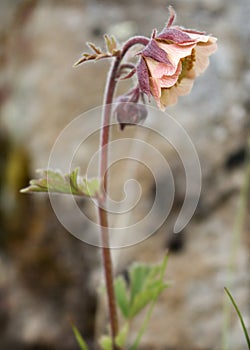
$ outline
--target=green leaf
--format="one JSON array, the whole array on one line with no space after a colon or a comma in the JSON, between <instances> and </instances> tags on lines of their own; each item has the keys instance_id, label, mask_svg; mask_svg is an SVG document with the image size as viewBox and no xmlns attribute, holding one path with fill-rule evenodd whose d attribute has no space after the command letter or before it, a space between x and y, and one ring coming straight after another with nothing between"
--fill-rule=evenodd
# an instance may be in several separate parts
<instances>
[{"instance_id":1,"label":"green leaf","mask_svg":"<svg viewBox=\"0 0 250 350\"><path fill-rule=\"evenodd\" d=\"M129 302L127 294L126 282L122 276L118 276L115 280L114 284L115 292L117 303L124 318L127 319L129 316Z\"/></svg>"},{"instance_id":2,"label":"green leaf","mask_svg":"<svg viewBox=\"0 0 250 350\"><path fill-rule=\"evenodd\" d=\"M71 173L63 175L60 171L44 170L38 170L41 174L41 179L31 180L30 182L30 186L21 190L22 193L39 192L61 193L77 195L91 197L97 197L100 191L100 184L99 179L95 178L87 179L79 176L79 168L75 168Z\"/></svg>"},{"instance_id":3,"label":"green leaf","mask_svg":"<svg viewBox=\"0 0 250 350\"><path fill-rule=\"evenodd\" d=\"M250 350L250 340L243 318L239 309L233 297L227 288L226 287L224 288L232 303L237 313L241 323L246 340L248 347L249 350Z\"/></svg>"},{"instance_id":4,"label":"green leaf","mask_svg":"<svg viewBox=\"0 0 250 350\"><path fill-rule=\"evenodd\" d=\"M115 342L116 346L118 346L120 348L124 348L124 346L125 346L128 333L129 327L127 322L122 328L117 336L116 335Z\"/></svg>"},{"instance_id":5,"label":"green leaf","mask_svg":"<svg viewBox=\"0 0 250 350\"><path fill-rule=\"evenodd\" d=\"M129 272L129 276L131 285L131 298L130 300L132 304L136 296L144 287L151 270L151 267L148 265L144 265L137 263L133 265L132 266Z\"/></svg>"},{"instance_id":6,"label":"green leaf","mask_svg":"<svg viewBox=\"0 0 250 350\"><path fill-rule=\"evenodd\" d=\"M112 350L112 340L110 336L105 335L101 337L99 341L99 343L102 349L105 350Z\"/></svg>"},{"instance_id":7,"label":"green leaf","mask_svg":"<svg viewBox=\"0 0 250 350\"><path fill-rule=\"evenodd\" d=\"M72 323L71 322L71 326L76 339L79 346L81 350L89 350L89 349L86 343L82 337L79 331L76 326Z\"/></svg>"},{"instance_id":8,"label":"green leaf","mask_svg":"<svg viewBox=\"0 0 250 350\"><path fill-rule=\"evenodd\" d=\"M131 319L137 315L140 311L150 303L158 298L162 291L169 286L164 282L164 276L167 264L167 257L165 257L163 263L156 265L149 265L141 263L136 263L131 266L129 270L129 274L130 288L128 288L124 279L121 275L117 279L116 277L114 284L115 292L117 303L123 317L127 320Z\"/></svg>"},{"instance_id":9,"label":"green leaf","mask_svg":"<svg viewBox=\"0 0 250 350\"><path fill-rule=\"evenodd\" d=\"M168 285L163 283L160 281L156 281L150 286L148 286L148 288L142 291L136 295L130 308L130 310L129 317L132 318L136 316L142 309L154 300L158 298L162 291L166 289Z\"/></svg>"},{"instance_id":10,"label":"green leaf","mask_svg":"<svg viewBox=\"0 0 250 350\"><path fill-rule=\"evenodd\" d=\"M128 324L125 324L122 328L118 334L115 339L115 344L120 348L124 346L127 338L128 330ZM112 339L110 336L104 335L99 339L99 343L102 349L105 350L111 350L113 349L112 344Z\"/></svg>"},{"instance_id":11,"label":"green leaf","mask_svg":"<svg viewBox=\"0 0 250 350\"><path fill-rule=\"evenodd\" d=\"M146 330L158 297L161 291L167 287L167 286L164 282L164 275L166 270L168 258L167 254L162 262L163 263L152 268L151 273L151 277L154 278L158 276L158 280L156 284L155 282L156 290L152 297L150 304L150 306L147 312L142 325L139 330L135 340L129 350L137 350L138 347L141 339ZM144 298L147 299L147 296ZM135 300L137 297L136 295Z\"/></svg>"},{"instance_id":12,"label":"green leaf","mask_svg":"<svg viewBox=\"0 0 250 350\"><path fill-rule=\"evenodd\" d=\"M164 260L164 267L163 264L153 266L141 264L134 264L130 270L129 273L131 284L131 292L130 303L129 318L133 317L137 314L147 305L153 300L159 296L160 294L167 286L163 281L161 277L163 267L165 273L165 258Z\"/></svg>"}]
</instances>

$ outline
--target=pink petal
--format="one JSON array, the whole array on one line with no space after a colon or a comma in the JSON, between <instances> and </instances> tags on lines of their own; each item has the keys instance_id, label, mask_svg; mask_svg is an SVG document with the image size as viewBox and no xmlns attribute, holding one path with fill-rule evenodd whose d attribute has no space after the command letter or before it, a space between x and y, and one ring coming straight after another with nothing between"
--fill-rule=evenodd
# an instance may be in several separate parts
<instances>
[{"instance_id":1,"label":"pink petal","mask_svg":"<svg viewBox=\"0 0 250 350\"><path fill-rule=\"evenodd\" d=\"M150 58L158 62L159 62L171 65L171 63L168 58L166 52L162 49L160 48L156 40L152 39L151 39L149 43L141 53L142 55L145 59Z\"/></svg>"},{"instance_id":2,"label":"pink petal","mask_svg":"<svg viewBox=\"0 0 250 350\"><path fill-rule=\"evenodd\" d=\"M150 86L151 93L155 100L158 105L159 103L161 94L161 90L160 85L158 79L156 79L152 77L149 78Z\"/></svg>"},{"instance_id":3,"label":"pink petal","mask_svg":"<svg viewBox=\"0 0 250 350\"><path fill-rule=\"evenodd\" d=\"M188 45L183 46L175 44L165 44L160 42L159 45L168 55L168 57L172 64L175 68L175 71L181 58L187 57L187 56L191 55L192 50L196 45L196 43L195 43Z\"/></svg>"},{"instance_id":4,"label":"pink petal","mask_svg":"<svg viewBox=\"0 0 250 350\"><path fill-rule=\"evenodd\" d=\"M160 63L150 58L146 58L145 60L147 64L149 70L152 76L156 78L160 78L164 75L171 75L175 73L176 69L172 64L170 65L164 63Z\"/></svg>"},{"instance_id":5,"label":"pink petal","mask_svg":"<svg viewBox=\"0 0 250 350\"><path fill-rule=\"evenodd\" d=\"M172 86L176 83L178 79L182 69L182 65L180 61L179 63L176 71L173 75L169 76L165 75L160 78L159 81L161 88L168 88Z\"/></svg>"}]
</instances>

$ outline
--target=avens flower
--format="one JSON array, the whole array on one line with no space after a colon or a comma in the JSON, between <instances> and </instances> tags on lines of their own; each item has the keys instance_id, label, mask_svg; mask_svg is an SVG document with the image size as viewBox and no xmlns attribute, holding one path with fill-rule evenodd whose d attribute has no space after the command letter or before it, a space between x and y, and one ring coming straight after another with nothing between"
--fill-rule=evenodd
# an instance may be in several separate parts
<instances>
[{"instance_id":1,"label":"avens flower","mask_svg":"<svg viewBox=\"0 0 250 350\"><path fill-rule=\"evenodd\" d=\"M175 19L175 11L170 7L170 16L167 24L164 30L158 34L154 31L148 45L140 53L141 58L137 68L137 72L140 90L149 96L152 95L160 109L164 110L166 106L176 104L179 95L185 95L190 92L195 78L205 71L209 63L209 56L217 49L216 38L201 32L195 31L172 25Z\"/></svg>"}]
</instances>

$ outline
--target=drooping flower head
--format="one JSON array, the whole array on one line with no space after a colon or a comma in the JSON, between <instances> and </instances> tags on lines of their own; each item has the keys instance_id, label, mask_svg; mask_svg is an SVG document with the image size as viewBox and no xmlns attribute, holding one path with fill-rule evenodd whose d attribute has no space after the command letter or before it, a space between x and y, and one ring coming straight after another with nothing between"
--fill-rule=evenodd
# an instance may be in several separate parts
<instances>
[{"instance_id":1,"label":"drooping flower head","mask_svg":"<svg viewBox=\"0 0 250 350\"><path fill-rule=\"evenodd\" d=\"M160 109L164 110L166 106L176 104L179 95L185 95L189 93L192 87L195 78L205 71L209 63L209 56L217 49L216 38L201 32L194 30L185 29L177 26L172 26L176 16L174 10L170 7L170 16L167 24L163 31L158 34L154 31L148 45L140 53L141 57L137 69L138 80L141 91L149 96L152 95Z\"/></svg>"}]
</instances>

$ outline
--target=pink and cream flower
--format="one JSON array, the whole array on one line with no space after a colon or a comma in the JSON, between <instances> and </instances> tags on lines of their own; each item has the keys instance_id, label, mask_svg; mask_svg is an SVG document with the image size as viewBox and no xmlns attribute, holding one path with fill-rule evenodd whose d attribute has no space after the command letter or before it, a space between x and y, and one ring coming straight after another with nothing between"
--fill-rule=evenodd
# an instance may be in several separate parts
<instances>
[{"instance_id":1,"label":"pink and cream flower","mask_svg":"<svg viewBox=\"0 0 250 350\"><path fill-rule=\"evenodd\" d=\"M172 25L175 19L175 11L170 7L170 16L166 28L158 35L154 32L149 43L140 54L141 56L140 61L137 67L137 72L140 90L149 96L152 95L160 109L164 110L166 106L176 104L178 96L188 94L193 86L194 79L202 73L203 73L209 64L209 56L217 50L216 38L201 32L195 31Z\"/></svg>"}]
</instances>

